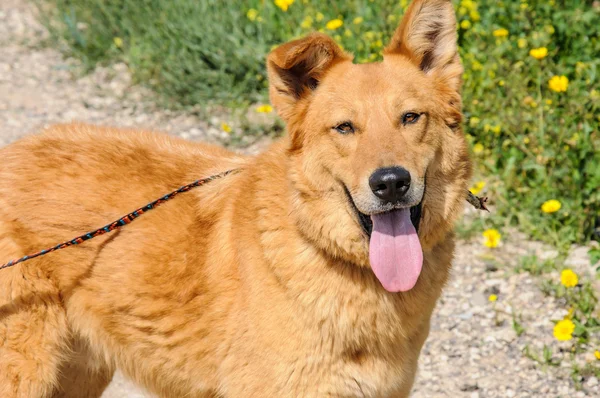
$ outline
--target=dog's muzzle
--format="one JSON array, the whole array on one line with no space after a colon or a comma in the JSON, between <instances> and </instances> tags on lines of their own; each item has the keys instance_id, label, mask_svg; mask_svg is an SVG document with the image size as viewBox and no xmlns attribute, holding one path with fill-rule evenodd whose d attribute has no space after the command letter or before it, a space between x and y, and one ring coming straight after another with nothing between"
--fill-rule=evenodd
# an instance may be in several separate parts
<instances>
[{"instance_id":1,"label":"dog's muzzle","mask_svg":"<svg viewBox=\"0 0 600 398\"><path fill-rule=\"evenodd\" d=\"M373 224L372 220L370 216L361 212L360 211L354 202L350 193L346 186L344 184L344 190L350 205L358 220L360 225L369 238L370 237L373 229ZM417 232L419 231L419 227L422 213L422 204L423 198L420 203L410 208L411 221Z\"/></svg>"}]
</instances>

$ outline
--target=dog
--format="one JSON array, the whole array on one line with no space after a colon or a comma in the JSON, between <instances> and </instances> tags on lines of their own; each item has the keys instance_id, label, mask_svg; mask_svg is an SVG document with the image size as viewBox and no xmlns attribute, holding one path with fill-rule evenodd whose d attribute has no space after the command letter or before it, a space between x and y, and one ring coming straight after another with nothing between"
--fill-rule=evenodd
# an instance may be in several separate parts
<instances>
[{"instance_id":1,"label":"dog","mask_svg":"<svg viewBox=\"0 0 600 398\"><path fill-rule=\"evenodd\" d=\"M99 397L117 368L149 392L165 397L408 397L414 380L419 354L428 334L431 314L449 275L454 247L453 224L461 214L472 169L461 124L461 66L457 50L456 20L450 0L414 0L385 50L383 62L359 65L330 38L318 33L279 46L267 56L270 101L287 125L287 133L262 154L250 158L224 149L149 132L113 129L80 124L58 125L0 149L0 262L9 261L85 233L189 182L235 168L237 172L181 195L114 232L0 271L0 397Z\"/></svg>"}]
</instances>

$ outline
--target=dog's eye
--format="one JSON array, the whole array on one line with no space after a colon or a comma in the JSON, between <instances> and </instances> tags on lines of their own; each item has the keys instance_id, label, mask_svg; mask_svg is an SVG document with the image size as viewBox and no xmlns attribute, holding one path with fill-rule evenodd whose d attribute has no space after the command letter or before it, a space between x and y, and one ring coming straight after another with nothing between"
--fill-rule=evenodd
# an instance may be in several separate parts
<instances>
[{"instance_id":1,"label":"dog's eye","mask_svg":"<svg viewBox=\"0 0 600 398\"><path fill-rule=\"evenodd\" d=\"M419 119L421 115L413 112L409 112L405 114L404 114L402 118L402 123L406 125L407 124L412 124L416 123Z\"/></svg>"},{"instance_id":2,"label":"dog's eye","mask_svg":"<svg viewBox=\"0 0 600 398\"><path fill-rule=\"evenodd\" d=\"M351 122L345 122L335 127L335 128L339 133L344 134L349 134L354 133L355 130Z\"/></svg>"}]
</instances>

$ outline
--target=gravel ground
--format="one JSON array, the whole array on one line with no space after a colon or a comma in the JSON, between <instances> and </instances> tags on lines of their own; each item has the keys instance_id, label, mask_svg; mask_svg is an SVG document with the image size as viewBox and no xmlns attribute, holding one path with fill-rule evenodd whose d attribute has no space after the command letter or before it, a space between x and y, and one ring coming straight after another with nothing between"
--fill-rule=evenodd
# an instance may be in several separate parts
<instances>
[{"instance_id":1,"label":"gravel ground","mask_svg":"<svg viewBox=\"0 0 600 398\"><path fill-rule=\"evenodd\" d=\"M528 241L515 232L496 250L485 249L478 239L459 242L452 278L445 291L432 320L432 329L420 361L420 370L413 396L418 397L590 397L600 395L600 383L594 376L581 379L583 388L577 391L570 377L570 360L556 367L542 366L523 355L524 347L540 354L546 344L556 357L566 357L571 346L568 342L559 344L552 337L552 320L561 319L566 313L564 303L543 294L539 288L542 279L526 273L516 273L514 268L522 256L535 253L541 258L552 258L557 252L539 243ZM0 145L5 145L49 124L74 120L117 126L129 126L161 130L193 140L224 142L229 138L217 127L220 123L217 117L205 121L188 114L157 109L147 101L153 97L148 90L133 86L124 64L100 69L85 77L77 77L78 63L65 58L58 51L37 46L47 33L36 21L34 9L25 0L1 0L0 5L0 133ZM147 397L117 373L104 398L133 397ZM587 248L574 248L566 263L581 275L592 276L594 271L587 257ZM590 349L575 360L580 366L595 360ZM513 327L513 317L517 317L525 331L518 337ZM244 150L253 153L265 146L265 140ZM497 303L488 302L488 296L493 293L499 297ZM558 272L543 276L558 281Z\"/></svg>"}]
</instances>

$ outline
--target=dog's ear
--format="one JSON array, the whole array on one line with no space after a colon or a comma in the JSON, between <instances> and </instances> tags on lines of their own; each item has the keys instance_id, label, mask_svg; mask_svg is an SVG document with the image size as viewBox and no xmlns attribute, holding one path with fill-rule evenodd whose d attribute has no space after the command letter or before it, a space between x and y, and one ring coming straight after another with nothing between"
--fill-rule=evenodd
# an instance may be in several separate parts
<instances>
[{"instance_id":1,"label":"dog's ear","mask_svg":"<svg viewBox=\"0 0 600 398\"><path fill-rule=\"evenodd\" d=\"M451 0L414 0L408 9L399 26L385 50L385 54L401 54L407 57L425 73L442 73L454 89L460 89L462 70L458 53L455 12L452 5Z\"/></svg>"},{"instance_id":2,"label":"dog's ear","mask_svg":"<svg viewBox=\"0 0 600 398\"><path fill-rule=\"evenodd\" d=\"M304 38L286 43L273 50L267 57L267 66L270 86L269 90L271 102L283 119L287 121L291 115L295 104L301 99L317 88L320 79L331 66L340 61L350 59L332 39L323 34L315 33Z\"/></svg>"}]
</instances>

